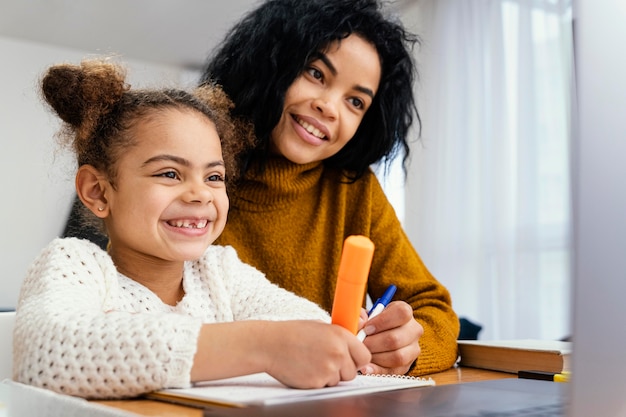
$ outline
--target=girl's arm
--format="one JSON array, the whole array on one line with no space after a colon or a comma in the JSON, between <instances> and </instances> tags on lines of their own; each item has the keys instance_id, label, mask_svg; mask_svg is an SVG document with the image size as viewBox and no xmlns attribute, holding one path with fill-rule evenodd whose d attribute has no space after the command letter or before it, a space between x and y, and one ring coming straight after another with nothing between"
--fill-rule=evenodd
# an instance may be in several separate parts
<instances>
[{"instance_id":1,"label":"girl's arm","mask_svg":"<svg viewBox=\"0 0 626 417\"><path fill-rule=\"evenodd\" d=\"M199 337L197 353L195 357L191 375L193 381L223 378L259 372L266 372L285 384L297 388L316 388L335 385L341 381L354 379L358 369L368 363L371 357L368 349L349 332L338 326L311 320L291 320L289 321L242 321L230 323L212 324L203 325Z\"/></svg>"},{"instance_id":2,"label":"girl's arm","mask_svg":"<svg viewBox=\"0 0 626 417\"><path fill-rule=\"evenodd\" d=\"M94 244L76 239L57 239L45 248L31 267L24 281L17 310L14 337L14 377L17 381L71 395L89 398L115 398L132 397L161 388L189 386L190 380L211 379L262 371L266 371L285 383L297 387L321 386L352 378L358 367L369 361L369 352L349 333L338 327L314 320L281 322L253 321L243 316L236 318L243 321L215 324L203 324L201 319L169 311L155 294L120 280L109 256ZM311 313L317 308L307 302L301 305ZM262 311L279 314L263 305Z\"/></svg>"},{"instance_id":3,"label":"girl's arm","mask_svg":"<svg viewBox=\"0 0 626 417\"><path fill-rule=\"evenodd\" d=\"M20 382L75 396L94 398L113 398L130 397L161 388L187 385L202 321L193 317L167 312L146 292L143 296L131 297L119 285L117 271L107 254L91 242L71 238L55 240L43 250L30 268L23 283L17 308L14 336L14 378Z\"/></svg>"},{"instance_id":4,"label":"girl's arm","mask_svg":"<svg viewBox=\"0 0 626 417\"><path fill-rule=\"evenodd\" d=\"M222 300L230 300L230 305L220 308L225 311L232 311L232 320L286 320L313 319L330 323L330 317L327 312L314 303L270 282L263 273L251 266L242 262L233 248L229 246L211 246L202 260L203 264L206 269L205 280L210 288L209 293L216 305Z\"/></svg>"},{"instance_id":5,"label":"girl's arm","mask_svg":"<svg viewBox=\"0 0 626 417\"><path fill-rule=\"evenodd\" d=\"M369 362L370 353L348 330L329 324L329 315L315 304L269 282L262 273L250 266L241 262L233 248L214 246L209 249L202 262L210 279L210 293L215 303L219 300L230 299L230 305L222 309L232 311L234 323L204 325L200 333L197 353L192 371L192 380L212 379L266 371L287 385L300 388L310 388L336 384L341 380L353 379L358 369Z\"/></svg>"}]
</instances>

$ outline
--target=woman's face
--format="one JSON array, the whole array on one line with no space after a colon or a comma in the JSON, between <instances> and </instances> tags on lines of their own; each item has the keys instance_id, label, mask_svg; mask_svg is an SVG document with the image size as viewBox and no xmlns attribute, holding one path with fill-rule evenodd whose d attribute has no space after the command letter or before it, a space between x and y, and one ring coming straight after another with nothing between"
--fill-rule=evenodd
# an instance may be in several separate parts
<instances>
[{"instance_id":1,"label":"woman's face","mask_svg":"<svg viewBox=\"0 0 626 417\"><path fill-rule=\"evenodd\" d=\"M326 52L310 63L303 73L296 79L286 92L283 112L281 118L271 133L271 148L273 152L282 155L293 162L301 164L323 160L338 153L354 135L373 99L379 85L381 74L381 67L378 54L374 46L359 36L353 34L338 42L332 43Z\"/></svg>"}]
</instances>

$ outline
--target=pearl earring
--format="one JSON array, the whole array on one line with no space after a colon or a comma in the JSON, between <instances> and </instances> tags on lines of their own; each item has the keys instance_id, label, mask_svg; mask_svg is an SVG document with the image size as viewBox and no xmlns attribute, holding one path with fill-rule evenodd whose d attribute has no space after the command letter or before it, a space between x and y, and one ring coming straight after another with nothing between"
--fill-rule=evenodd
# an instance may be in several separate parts
<instances>
[{"instance_id":1,"label":"pearl earring","mask_svg":"<svg viewBox=\"0 0 626 417\"><path fill-rule=\"evenodd\" d=\"M103 210L104 212L104 207L98 207L98 211L102 212Z\"/></svg>"}]
</instances>

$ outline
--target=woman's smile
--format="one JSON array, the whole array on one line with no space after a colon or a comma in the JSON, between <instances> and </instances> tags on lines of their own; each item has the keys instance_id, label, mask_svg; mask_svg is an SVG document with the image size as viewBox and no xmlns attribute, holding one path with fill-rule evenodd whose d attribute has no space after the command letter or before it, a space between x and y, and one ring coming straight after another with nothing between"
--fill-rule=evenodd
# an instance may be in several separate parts
<instances>
[{"instance_id":1,"label":"woman's smile","mask_svg":"<svg viewBox=\"0 0 626 417\"><path fill-rule=\"evenodd\" d=\"M329 139L330 134L328 133L328 129L314 119L303 116L293 115L292 118L310 134L320 139ZM308 119L308 121L304 119Z\"/></svg>"}]
</instances>

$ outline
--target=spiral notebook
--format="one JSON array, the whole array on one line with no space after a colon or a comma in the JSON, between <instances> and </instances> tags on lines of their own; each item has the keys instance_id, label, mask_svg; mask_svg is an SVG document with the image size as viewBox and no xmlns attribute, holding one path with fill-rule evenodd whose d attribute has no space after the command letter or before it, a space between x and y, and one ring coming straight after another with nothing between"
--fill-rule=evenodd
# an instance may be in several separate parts
<instances>
[{"instance_id":1,"label":"spiral notebook","mask_svg":"<svg viewBox=\"0 0 626 417\"><path fill-rule=\"evenodd\" d=\"M223 405L235 407L244 407L256 405L273 405L294 402L333 398L361 394L380 392L435 385L434 379L392 375L359 375L353 380L340 382L337 386L314 389L297 389L287 387L266 373L255 374L212 381L197 382L192 388L166 389L147 394L146 398L194 406Z\"/></svg>"}]
</instances>

